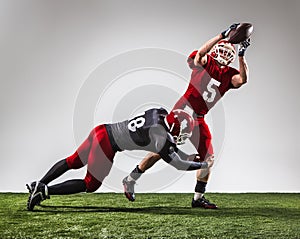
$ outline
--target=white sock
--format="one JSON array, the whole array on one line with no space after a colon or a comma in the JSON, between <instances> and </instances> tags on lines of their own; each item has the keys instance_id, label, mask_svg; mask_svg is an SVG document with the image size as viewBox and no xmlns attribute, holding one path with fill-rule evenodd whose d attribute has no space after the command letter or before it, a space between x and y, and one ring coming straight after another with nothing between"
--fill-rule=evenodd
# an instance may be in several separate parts
<instances>
[{"instance_id":1,"label":"white sock","mask_svg":"<svg viewBox=\"0 0 300 239\"><path fill-rule=\"evenodd\" d=\"M197 200L203 197L204 194L197 192L195 192L194 195L194 200Z\"/></svg>"}]
</instances>

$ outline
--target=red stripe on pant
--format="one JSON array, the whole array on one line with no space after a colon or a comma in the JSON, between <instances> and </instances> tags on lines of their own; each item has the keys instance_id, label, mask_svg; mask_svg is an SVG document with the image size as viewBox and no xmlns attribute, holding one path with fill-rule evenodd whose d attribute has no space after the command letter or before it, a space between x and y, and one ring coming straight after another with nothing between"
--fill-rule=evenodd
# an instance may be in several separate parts
<instances>
[{"instance_id":1,"label":"red stripe on pant","mask_svg":"<svg viewBox=\"0 0 300 239\"><path fill-rule=\"evenodd\" d=\"M112 148L106 129L104 125L99 125L93 129L90 133L88 137L79 147L73 155L69 156L66 160L68 165L70 169L78 169L86 165L87 165L87 171L86 175L84 179L86 186L88 192L93 192L97 190L101 185L104 179L109 173L113 164L113 160L115 153Z\"/></svg>"}]
</instances>

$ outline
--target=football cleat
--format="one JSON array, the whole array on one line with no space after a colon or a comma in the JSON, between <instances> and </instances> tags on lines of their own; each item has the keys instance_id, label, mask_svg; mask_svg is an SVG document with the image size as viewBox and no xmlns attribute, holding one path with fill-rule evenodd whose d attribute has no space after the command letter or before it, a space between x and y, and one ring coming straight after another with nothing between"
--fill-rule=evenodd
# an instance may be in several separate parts
<instances>
[{"instance_id":1,"label":"football cleat","mask_svg":"<svg viewBox=\"0 0 300 239\"><path fill-rule=\"evenodd\" d=\"M48 186L38 181L35 182L31 183L30 186L28 184L28 190L31 190L30 195L28 199L27 205L27 209L32 212L35 206L40 204L41 202L42 201L50 198L50 196L48 194Z\"/></svg>"},{"instance_id":2,"label":"football cleat","mask_svg":"<svg viewBox=\"0 0 300 239\"><path fill-rule=\"evenodd\" d=\"M29 184L26 184L26 186L30 194L32 193L35 187L36 183L37 182L33 182Z\"/></svg>"},{"instance_id":3,"label":"football cleat","mask_svg":"<svg viewBox=\"0 0 300 239\"><path fill-rule=\"evenodd\" d=\"M217 205L210 202L203 196L204 197L200 198L197 200L192 199L192 204L191 202L192 208L201 207L207 209L218 209Z\"/></svg>"},{"instance_id":4,"label":"football cleat","mask_svg":"<svg viewBox=\"0 0 300 239\"><path fill-rule=\"evenodd\" d=\"M122 182L124 187L124 193L126 197L129 201L135 201L135 197L134 188L136 182L134 181L129 181L128 182L127 177L125 177Z\"/></svg>"},{"instance_id":5,"label":"football cleat","mask_svg":"<svg viewBox=\"0 0 300 239\"><path fill-rule=\"evenodd\" d=\"M29 184L26 184L26 186L30 194L32 193L35 187L36 183L36 181ZM39 206L40 204L41 203L36 204Z\"/></svg>"}]
</instances>

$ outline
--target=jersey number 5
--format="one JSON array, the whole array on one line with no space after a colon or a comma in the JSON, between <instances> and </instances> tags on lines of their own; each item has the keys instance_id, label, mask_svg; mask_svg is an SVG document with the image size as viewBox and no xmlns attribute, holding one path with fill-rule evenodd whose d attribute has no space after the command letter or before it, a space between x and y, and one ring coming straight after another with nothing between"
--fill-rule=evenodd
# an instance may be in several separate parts
<instances>
[{"instance_id":1,"label":"jersey number 5","mask_svg":"<svg viewBox=\"0 0 300 239\"><path fill-rule=\"evenodd\" d=\"M128 129L133 132L137 132L136 131L137 128L141 128L145 123L145 118L143 117L139 117L135 119L133 119L130 121L129 121L128 125Z\"/></svg>"},{"instance_id":2,"label":"jersey number 5","mask_svg":"<svg viewBox=\"0 0 300 239\"><path fill-rule=\"evenodd\" d=\"M208 84L207 87L208 92L206 91L203 92L203 99L208 102L210 103L213 102L216 96L216 91L213 87L215 84L218 88L219 87L221 83L218 81L212 78L211 79ZM210 92L210 96L208 96L209 94Z\"/></svg>"}]
</instances>

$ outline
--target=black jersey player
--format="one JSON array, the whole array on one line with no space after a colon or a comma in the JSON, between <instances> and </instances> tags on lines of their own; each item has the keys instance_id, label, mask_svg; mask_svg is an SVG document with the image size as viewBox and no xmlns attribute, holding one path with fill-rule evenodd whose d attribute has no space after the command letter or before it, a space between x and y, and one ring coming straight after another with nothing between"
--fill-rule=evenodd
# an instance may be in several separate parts
<instances>
[{"instance_id":1,"label":"black jersey player","mask_svg":"<svg viewBox=\"0 0 300 239\"><path fill-rule=\"evenodd\" d=\"M178 149L175 143L180 143L190 136L194 125L193 119L189 114L182 110L173 111L169 114L164 108L155 109L148 110L132 119L116 123L99 125L92 130L88 137L79 147L74 154L56 163L46 174L41 180L33 182L27 186L30 193L27 205L27 210L33 210L35 206L52 195L62 195L83 192L94 192L100 187L104 179L108 174L112 166L114 157L116 152L126 150L145 150L158 153L162 159L179 170L194 170L211 167L213 163L212 159L204 162L196 162L192 161L196 155L188 155ZM73 179L55 185L47 186L50 182L57 178L70 169L77 169L87 165L87 172L84 179Z\"/></svg>"}]
</instances>

